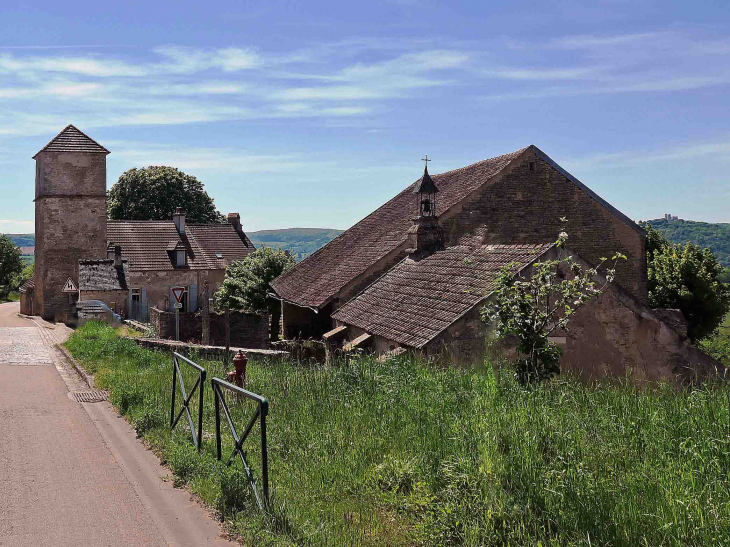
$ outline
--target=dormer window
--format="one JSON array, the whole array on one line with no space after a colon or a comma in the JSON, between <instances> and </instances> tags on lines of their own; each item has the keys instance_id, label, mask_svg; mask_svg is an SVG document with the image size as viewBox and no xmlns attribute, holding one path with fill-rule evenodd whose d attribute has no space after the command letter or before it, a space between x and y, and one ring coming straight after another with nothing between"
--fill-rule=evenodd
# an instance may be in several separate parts
<instances>
[{"instance_id":1,"label":"dormer window","mask_svg":"<svg viewBox=\"0 0 730 547\"><path fill-rule=\"evenodd\" d=\"M215 255L216 253L216 258L218 259L222 259L223 257L222 253L220 252L216 252Z\"/></svg>"},{"instance_id":2,"label":"dormer window","mask_svg":"<svg viewBox=\"0 0 730 547\"><path fill-rule=\"evenodd\" d=\"M175 251L176 259L176 267L184 267L186 264L186 254L184 250L177 250Z\"/></svg>"}]
</instances>

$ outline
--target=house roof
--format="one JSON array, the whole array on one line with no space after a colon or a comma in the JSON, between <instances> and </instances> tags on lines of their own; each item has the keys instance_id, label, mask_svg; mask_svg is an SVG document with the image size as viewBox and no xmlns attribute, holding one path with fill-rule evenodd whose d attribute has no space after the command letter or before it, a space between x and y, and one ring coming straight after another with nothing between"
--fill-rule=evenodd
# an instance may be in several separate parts
<instances>
[{"instance_id":1,"label":"house roof","mask_svg":"<svg viewBox=\"0 0 730 547\"><path fill-rule=\"evenodd\" d=\"M272 282L272 286L281 299L305 307L322 308L346 285L364 273L373 265L406 243L408 229L413 225L412 217L417 214L419 197L415 191L421 182L422 178L409 186L385 204ZM457 205L473 192L487 183L526 151L530 150L554 167L569 180L635 230L644 233L643 229L608 203L563 169L533 144L514 152L486 160L455 170L430 176L440 192L436 214L440 215Z\"/></svg>"},{"instance_id":2,"label":"house roof","mask_svg":"<svg viewBox=\"0 0 730 547\"><path fill-rule=\"evenodd\" d=\"M408 347L422 348L470 310L483 301L495 288L500 269L509 263L518 263L520 269L530 265L555 244L531 244L527 245L488 245L476 247L456 246L435 253L419 261L404 259L360 294L334 313L332 317L340 322L358 327L371 334L380 336Z\"/></svg>"},{"instance_id":3,"label":"house roof","mask_svg":"<svg viewBox=\"0 0 730 547\"><path fill-rule=\"evenodd\" d=\"M130 271L155 270L175 270L175 263L170 251L184 249L187 253L186 269L201 270L210 270L225 269L231 262L243 259L256 249L245 234L237 232L231 224L209 224L205 225L187 224L184 236L179 235L173 221L107 221L107 238L110 244L121 245L123 257L129 261ZM216 253L222 254L223 259L216 258Z\"/></svg>"},{"instance_id":4,"label":"house roof","mask_svg":"<svg viewBox=\"0 0 730 547\"><path fill-rule=\"evenodd\" d=\"M35 272L32 277L28 280L20 287L19 292L25 293L25 292L29 291L33 291L35 288Z\"/></svg>"},{"instance_id":5,"label":"house roof","mask_svg":"<svg viewBox=\"0 0 730 547\"><path fill-rule=\"evenodd\" d=\"M105 148L71 124L65 128L36 154L33 158L34 160L38 154L45 151L52 152L76 152L109 154L110 152Z\"/></svg>"},{"instance_id":6,"label":"house roof","mask_svg":"<svg viewBox=\"0 0 730 547\"><path fill-rule=\"evenodd\" d=\"M79 291L97 291L128 290L129 264L127 260L123 260L121 269L114 266L114 259L105 259L83 260L79 260Z\"/></svg>"}]
</instances>

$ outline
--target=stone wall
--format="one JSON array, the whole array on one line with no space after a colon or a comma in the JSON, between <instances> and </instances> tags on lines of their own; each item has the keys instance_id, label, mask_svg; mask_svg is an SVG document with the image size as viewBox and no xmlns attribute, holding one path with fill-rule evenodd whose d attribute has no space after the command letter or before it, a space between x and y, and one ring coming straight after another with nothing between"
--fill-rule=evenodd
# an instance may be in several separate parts
<instances>
[{"instance_id":1,"label":"stone wall","mask_svg":"<svg viewBox=\"0 0 730 547\"><path fill-rule=\"evenodd\" d=\"M35 280L34 312L47 319L65 321L74 297L61 292L69 277L78 287L78 260L86 258L104 258L106 254L106 158L104 154L40 152L36 159L35 243Z\"/></svg>"},{"instance_id":2,"label":"stone wall","mask_svg":"<svg viewBox=\"0 0 730 547\"><path fill-rule=\"evenodd\" d=\"M20 292L20 313L28 316L34 315L33 305L34 295L34 290L29 290Z\"/></svg>"},{"instance_id":3,"label":"stone wall","mask_svg":"<svg viewBox=\"0 0 730 547\"><path fill-rule=\"evenodd\" d=\"M231 311L230 318L231 346L265 349L269 347L269 314L249 314ZM175 336L175 313L160 310L151 306L150 311L150 321L158 338L174 340ZM202 340L202 317L200 313L180 313L180 341L198 342ZM225 315L221 313L210 313L210 345L225 345Z\"/></svg>"}]
</instances>

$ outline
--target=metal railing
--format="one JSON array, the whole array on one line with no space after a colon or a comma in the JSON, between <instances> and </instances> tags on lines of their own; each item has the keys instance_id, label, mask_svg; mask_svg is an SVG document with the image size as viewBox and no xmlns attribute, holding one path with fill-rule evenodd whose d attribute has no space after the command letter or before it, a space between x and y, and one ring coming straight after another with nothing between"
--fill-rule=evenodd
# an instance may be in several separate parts
<instances>
[{"instance_id":1,"label":"metal railing","mask_svg":"<svg viewBox=\"0 0 730 547\"><path fill-rule=\"evenodd\" d=\"M189 359L177 353L173 353L173 364L172 387L170 422L170 429L174 430L184 411L186 413L193 441L198 451L201 449L202 435L204 389L206 378L206 370L202 367ZM198 377L189 395L186 392L183 377L179 367L179 359L199 372ZM197 432L194 425L189 406L191 400L195 392L199 387L198 416L198 423ZM178 382L183 401L183 406L175 417L176 387Z\"/></svg>"},{"instance_id":2,"label":"metal railing","mask_svg":"<svg viewBox=\"0 0 730 547\"><path fill-rule=\"evenodd\" d=\"M241 460L260 509L264 509L268 505L269 499L268 468L268 459L266 429L266 417L268 413L268 402L266 398L251 392L218 378L212 378L211 383L214 394L216 435L217 459L222 460L220 408L222 407L234 440L234 448L225 465L230 466L237 453ZM257 409L251 418L242 435L239 437L225 399L224 390L257 402ZM246 455L242 448L245 441L251 432L255 424L260 418L261 446L261 478L263 494L263 502L259 495L253 473L246 459Z\"/></svg>"}]
</instances>

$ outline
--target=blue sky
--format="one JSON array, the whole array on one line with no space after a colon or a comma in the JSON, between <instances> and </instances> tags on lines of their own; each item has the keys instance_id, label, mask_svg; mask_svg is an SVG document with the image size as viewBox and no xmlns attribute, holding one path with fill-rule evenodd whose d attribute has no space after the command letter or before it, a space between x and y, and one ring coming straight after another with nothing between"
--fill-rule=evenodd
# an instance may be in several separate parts
<instances>
[{"instance_id":1,"label":"blue sky","mask_svg":"<svg viewBox=\"0 0 730 547\"><path fill-rule=\"evenodd\" d=\"M434 160L428 167L435 174L534 144L633 219L656 218L666 211L694 221L730 222L730 102L730 17L726 1L664 2L608 0L577 1L431 2L424 0L298 2L274 0L242 2L56 2L37 0L0 7L0 233L33 231L34 162L30 158L67 124L72 123L112 151L108 159L108 185L131 166L173 165L201 179L223 213L239 211L246 230L305 226L347 228L420 176L424 153Z\"/></svg>"}]
</instances>

